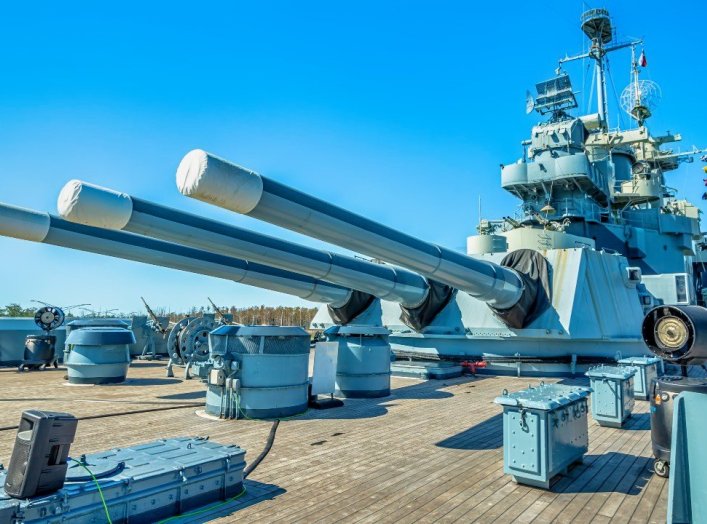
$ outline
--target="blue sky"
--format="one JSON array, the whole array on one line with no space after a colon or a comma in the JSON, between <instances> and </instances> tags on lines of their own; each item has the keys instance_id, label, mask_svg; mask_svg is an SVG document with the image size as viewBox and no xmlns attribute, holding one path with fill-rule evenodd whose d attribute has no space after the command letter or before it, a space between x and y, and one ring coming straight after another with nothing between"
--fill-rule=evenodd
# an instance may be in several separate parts
<instances>
[{"instance_id":1,"label":"blue sky","mask_svg":"<svg viewBox=\"0 0 707 524\"><path fill-rule=\"evenodd\" d=\"M175 207L314 246L325 244L182 197L175 188L174 173L181 157L192 148L202 148L288 184L425 239L462 251L478 220L477 201L481 194L483 213L489 219L513 212L518 202L499 188L499 164L516 160L537 116L524 114L525 91L552 74L559 57L581 50L585 40L578 26L582 2L359 1L355 2L203 2L196 7L184 2L123 2L112 6L99 2L16 2L4 6L0 27L0 154L0 198L2 202L55 212L58 191L69 178L83 179ZM298 299L205 277L0 237L0 304L40 299L60 304L91 302L96 309L141 310L140 295L155 305L176 310L206 303L207 295L222 305L306 304ZM707 84L704 23L707 7L703 2L685 3L673 11L663 1L608 1L619 35L646 38L647 76L661 84L664 98L651 123L654 135L669 130L683 133L682 149L707 145L707 108L703 97ZM702 165L698 161L670 174L670 184L702 207ZM618 93L628 81L628 51L612 57L613 82ZM583 65L568 67L577 91L582 89Z\"/></svg>"}]
</instances>

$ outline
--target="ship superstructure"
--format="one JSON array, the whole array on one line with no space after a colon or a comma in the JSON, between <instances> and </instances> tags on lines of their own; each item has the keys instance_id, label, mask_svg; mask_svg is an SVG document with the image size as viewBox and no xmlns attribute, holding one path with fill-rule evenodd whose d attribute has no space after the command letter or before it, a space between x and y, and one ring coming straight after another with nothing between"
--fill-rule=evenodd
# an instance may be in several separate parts
<instances>
[{"instance_id":1,"label":"ship superstructure","mask_svg":"<svg viewBox=\"0 0 707 524\"><path fill-rule=\"evenodd\" d=\"M549 248L573 245L588 245L601 250L613 250L625 256L630 265L641 269L646 284L658 300L671 299L660 294L670 277L661 278L658 285L652 277L664 274L681 274L676 285L681 288L676 300L682 303L694 302L698 297L691 279L692 259L696 254L695 243L701 240L698 208L687 200L679 198L667 183L666 174L706 151L694 148L685 152L678 151L671 145L682 140L679 134L652 135L646 123L660 96L660 88L655 82L639 78L642 68L647 65L644 52L638 53L642 40L617 41L608 11L594 8L582 14L581 28L591 42L587 52L561 59L555 77L537 84L537 97L528 97L527 112L535 111L546 119L533 127L530 138L522 142L523 154L519 161L502 167L501 180L502 187L523 201L518 216L483 223L480 232L486 235L499 235L505 238L469 237L468 253L477 254L522 247ZM630 47L632 80L621 94L620 106L636 125L629 129L610 129L607 99L606 64L607 54ZM576 60L590 60L594 62L593 82L596 88L596 112L578 116L571 114L578 106L569 76L563 69L564 64Z\"/></svg>"}]
</instances>

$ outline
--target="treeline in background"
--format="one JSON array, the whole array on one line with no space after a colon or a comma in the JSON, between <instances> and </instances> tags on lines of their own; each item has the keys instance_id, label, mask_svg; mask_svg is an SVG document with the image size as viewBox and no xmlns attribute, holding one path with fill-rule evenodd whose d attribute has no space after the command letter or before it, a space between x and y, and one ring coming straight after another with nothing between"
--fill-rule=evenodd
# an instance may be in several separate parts
<instances>
[{"instance_id":1,"label":"treeline in background","mask_svg":"<svg viewBox=\"0 0 707 524\"><path fill-rule=\"evenodd\" d=\"M318 308L271 306L262 305L239 308L235 306L218 308L221 312L233 315L234 323L253 325L300 326L307 329ZM140 315L146 315L146 311L123 313L115 310L105 311L95 311L88 308L66 308L64 312L68 318L128 318ZM214 308L210 306L194 306L187 311L181 312L173 312L161 307L153 307L154 314L161 317L169 317L171 322L175 322L187 316L200 316L205 313L215 313ZM12 303L0 308L0 317L33 317L40 305L25 307L17 303Z\"/></svg>"}]
</instances>

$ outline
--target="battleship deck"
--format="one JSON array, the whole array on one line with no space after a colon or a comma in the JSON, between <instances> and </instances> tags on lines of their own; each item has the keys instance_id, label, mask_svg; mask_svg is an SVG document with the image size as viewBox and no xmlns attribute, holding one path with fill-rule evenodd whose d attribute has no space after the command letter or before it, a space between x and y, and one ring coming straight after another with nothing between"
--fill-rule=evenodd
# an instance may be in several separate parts
<instances>
[{"instance_id":1,"label":"battleship deck","mask_svg":"<svg viewBox=\"0 0 707 524\"><path fill-rule=\"evenodd\" d=\"M599 427L590 417L590 446L584 462L553 484L551 492L515 484L503 471L501 408L491 402L504 388L517 391L537 379L482 376L427 382L411 379L393 379L393 395L382 399L347 400L344 408L309 412L281 423L272 452L246 482L247 493L237 500L180 521L189 522L374 522L665 522L668 482L652 474L648 403L639 401L626 430ZM73 456L165 437L203 434L221 443L235 443L247 449L246 461L260 454L270 428L270 422L243 420L229 422L204 419L196 414L204 399L204 386L198 381L164 377L163 364L139 362L130 367L128 383L119 386L64 386L64 369L19 374L13 369L0 369L0 460L7 465L15 436L15 427L23 410L33 408L70 412L79 417L94 417L80 421ZM564 382L585 383L579 379Z\"/></svg>"}]
</instances>

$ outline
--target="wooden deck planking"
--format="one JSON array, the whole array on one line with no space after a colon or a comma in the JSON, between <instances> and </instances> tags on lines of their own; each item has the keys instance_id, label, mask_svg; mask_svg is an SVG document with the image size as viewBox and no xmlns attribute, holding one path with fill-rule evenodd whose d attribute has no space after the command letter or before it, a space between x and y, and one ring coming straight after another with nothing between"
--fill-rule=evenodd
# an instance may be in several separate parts
<instances>
[{"instance_id":1,"label":"wooden deck planking","mask_svg":"<svg viewBox=\"0 0 707 524\"><path fill-rule=\"evenodd\" d=\"M393 522L664 522L666 511L667 481L652 475L646 402L636 402L636 415L626 430L599 427L590 418L590 449L586 462L553 484L550 492L513 483L503 472L501 408L491 402L503 389L520 390L538 379L505 377L484 377L425 382L395 378L393 396L383 399L348 400L344 409L309 412L303 416L282 422L272 452L247 483L248 495L183 522L350 522L354 523ZM19 374L11 370L0 370L0 427L16 425L22 409L37 408L66 411L82 416L120 414L116 416L80 421L73 454L135 444L156 438L183 435L208 435L215 441L242 445L251 460L262 448L271 424L263 421L218 421L201 418L194 413L203 403L203 385L196 380L166 379L162 367L141 362L131 368L127 386L74 387L62 386L64 370ZM0 456L7 462L15 435L14 430L0 431ZM152 408L178 408L159 412L127 414L131 411Z\"/></svg>"},{"instance_id":2,"label":"wooden deck planking","mask_svg":"<svg viewBox=\"0 0 707 524\"><path fill-rule=\"evenodd\" d=\"M395 441L391 442L383 439L378 442L380 449L374 456L362 456L364 460L355 457L339 457L349 459L350 468L355 468L359 473L358 477L367 482L375 481L379 485L387 478L397 475L405 469L410 469L407 463L415 458L410 456L410 451L403 446L398 446ZM345 495L346 505L350 502L349 492L359 493L358 487L350 482L341 483L339 489L330 487L330 478L328 477L315 482L312 486L316 489L320 487L321 491L317 497L308 497L304 503L308 506L321 500L332 501L332 494ZM284 508L277 513L279 517L302 509L296 506ZM412 426L425 426L424 420L417 419ZM360 439L356 438L354 450L361 445ZM348 476L346 471L341 472L340 467L335 474ZM321 476L316 469L312 469L312 475ZM383 475L376 475L378 469L382 470ZM418 467L424 463L418 462ZM339 510L342 504L338 503Z\"/></svg>"},{"instance_id":3,"label":"wooden deck planking","mask_svg":"<svg viewBox=\"0 0 707 524\"><path fill-rule=\"evenodd\" d=\"M647 486L643 491L629 522L633 523L648 522L658 499L663 491L667 491L668 487L666 481L652 474L649 478ZM651 461L649 461L649 466L652 467Z\"/></svg>"},{"instance_id":4,"label":"wooden deck planking","mask_svg":"<svg viewBox=\"0 0 707 524\"><path fill-rule=\"evenodd\" d=\"M373 457L371 464L375 465L381 463L381 458L385 461L384 475L371 478L371 474L364 480L368 483L375 483L379 489L388 485L387 479L393 478L405 471L406 473L402 476L415 474L415 469L419 469L427 463L432 463L434 469L438 469L439 459L413 453L414 445L406 440L403 444L396 440L392 441L386 438L379 441L380 456ZM316 517L326 521L326 514L324 509L327 505L332 506L340 517L348 514L347 509L358 510L349 495L353 492L356 496L363 497L368 496L367 492L362 493L358 486L352 486L349 482L345 482L346 489L329 488L330 496L326 496L325 492L319 495L318 499L325 499L329 502L321 505L323 513ZM426 427L429 423L417 416L415 426ZM341 502L335 503L331 493L345 501L343 510ZM282 517L286 513L292 513L292 509L287 509L277 514ZM318 500L307 499L305 504L310 505ZM326 481L317 487L326 488ZM359 461L354 461L351 465L358 465ZM414 464L416 468L411 468L410 464ZM400 428L395 428L396 432ZM386 433L390 430L386 429ZM401 481L405 479L397 479Z\"/></svg>"},{"instance_id":5,"label":"wooden deck planking","mask_svg":"<svg viewBox=\"0 0 707 524\"><path fill-rule=\"evenodd\" d=\"M667 485L661 492L652 511L648 521L651 524L664 524L667 519L668 493ZM664 484L668 485L667 479L663 479ZM654 476L655 480L660 477Z\"/></svg>"},{"instance_id":6,"label":"wooden deck planking","mask_svg":"<svg viewBox=\"0 0 707 524\"><path fill-rule=\"evenodd\" d=\"M377 485L378 492L382 486L385 490L385 496L377 498L376 502L369 505L363 512L356 508L356 500L351 503L347 501L348 507L356 511L356 519L350 520L354 522L367 522L376 521L393 511L396 515L396 520L405 514L403 507L409 500L424 496L422 490L428 487L430 481L437 482L443 485L461 475L469 475L468 466L458 460L458 453L448 453L443 457L432 457L426 458L422 455L422 460L417 461L412 449L407 449L405 461L409 463L411 457L416 463L413 468L407 467L409 471L395 479L395 483L387 483L383 486ZM475 441L480 442L489 437L485 432L474 439L470 439L470 443ZM490 458L487 464L491 465L496 461Z\"/></svg>"},{"instance_id":7,"label":"wooden deck planking","mask_svg":"<svg viewBox=\"0 0 707 524\"><path fill-rule=\"evenodd\" d=\"M631 453L635 445L643 442L635 421L629 421L626 430L616 430L612 428L604 428L611 436L611 446L603 447L598 453L590 448L593 460L578 468L578 474L573 481L568 478L569 484L562 488L563 494L556 498L554 503L548 507L549 515L540 515L540 521L550 521L557 516L559 522L571 522L575 519L580 522L590 521L598 512L604 503L606 493L601 490L611 489L617 474L622 474L626 471L620 468L625 459L634 458ZM627 431L631 433L627 439L621 434Z\"/></svg>"},{"instance_id":8,"label":"wooden deck planking","mask_svg":"<svg viewBox=\"0 0 707 524\"><path fill-rule=\"evenodd\" d=\"M382 474L377 475L373 472L362 471L360 476L361 482L356 483L346 482L342 488L326 490L328 479L322 483L317 483L317 487L324 491L316 498L312 499L308 498L305 504L310 505L316 502L323 501L329 501L322 506L328 506L340 517L359 510L359 499L370 496L360 488L368 484L375 484L378 490L389 485L391 478L399 483L408 481L407 476L416 474L424 467L428 467L429 471L440 471L440 462L439 458L422 457L419 461L407 446L398 446L399 450L385 448L369 461L370 467L380 467ZM336 501L330 494L335 494L346 502ZM325 520L326 515L322 513L317 517ZM321 512L326 511L321 505ZM359 466L357 461L352 465ZM282 516L285 512L277 514ZM415 467L410 467L413 462ZM325 494L329 491L329 497ZM406 472L405 476L400 474Z\"/></svg>"},{"instance_id":9,"label":"wooden deck planking","mask_svg":"<svg viewBox=\"0 0 707 524\"><path fill-rule=\"evenodd\" d=\"M570 475L566 477L561 477L560 480L553 485L555 492L551 492L525 487L539 498L544 497L547 499L545 503L537 505L533 504L537 509L543 508L557 497L556 491L558 491L575 477L576 477L578 470L586 466L581 466L570 471ZM615 442L611 437L615 435L610 430L598 426L594 427L590 426L590 452L596 447L598 450L609 449L610 446L603 446L604 441ZM509 509L513 508L516 504L514 503L513 491L504 501L504 506ZM532 518L527 518L531 515L523 513L518 519L532 522ZM455 513L462 513L464 509L458 509ZM587 460L592 460L589 456ZM464 498L468 499L470 497L466 496Z\"/></svg>"}]
</instances>

